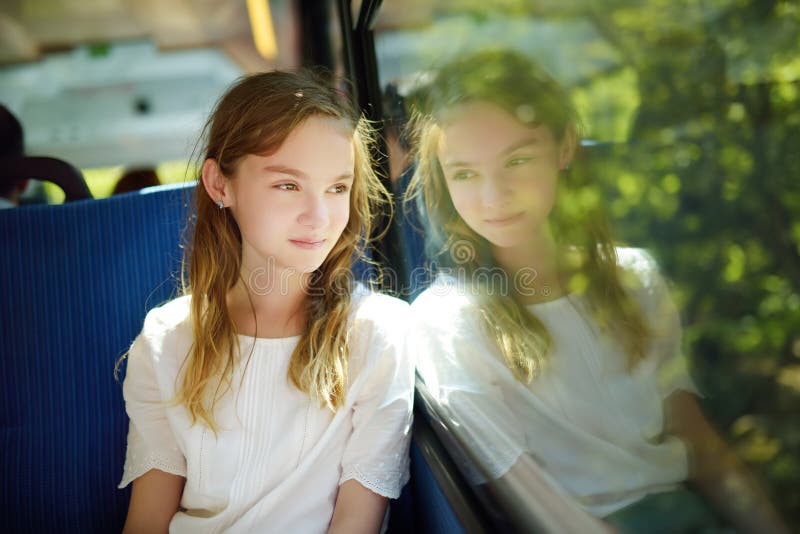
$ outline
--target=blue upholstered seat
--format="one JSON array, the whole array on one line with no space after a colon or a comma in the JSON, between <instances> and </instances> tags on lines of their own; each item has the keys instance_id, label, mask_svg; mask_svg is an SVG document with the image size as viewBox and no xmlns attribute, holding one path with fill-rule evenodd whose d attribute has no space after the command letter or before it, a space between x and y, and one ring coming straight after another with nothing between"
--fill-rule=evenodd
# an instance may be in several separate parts
<instances>
[{"instance_id":1,"label":"blue upholstered seat","mask_svg":"<svg viewBox=\"0 0 800 534\"><path fill-rule=\"evenodd\" d=\"M34 206L0 211L0 306L2 310L0 356L0 500L5 532L120 532L127 508L129 492L115 489L122 472L127 426L120 384L114 378L115 361L124 353L140 329L146 311L172 297L176 292L181 253L180 242L189 207L192 188L161 187L102 200L85 200L57 206Z\"/></svg>"}]
</instances>

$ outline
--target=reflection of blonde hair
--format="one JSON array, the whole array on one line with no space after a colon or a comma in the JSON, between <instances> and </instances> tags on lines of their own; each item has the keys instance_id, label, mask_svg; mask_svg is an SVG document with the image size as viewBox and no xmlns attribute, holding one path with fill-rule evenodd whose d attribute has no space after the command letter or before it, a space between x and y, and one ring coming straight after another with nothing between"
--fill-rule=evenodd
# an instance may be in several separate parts
<instances>
[{"instance_id":1,"label":"reflection of blonde hair","mask_svg":"<svg viewBox=\"0 0 800 534\"><path fill-rule=\"evenodd\" d=\"M344 95L312 72L269 72L242 78L221 98L203 130L206 138L204 159L214 158L225 177L233 179L237 165L246 154L273 154L297 126L310 117L319 116L340 119L352 129L355 154L354 182L350 194L350 216L342 235L320 267L312 274L305 306L306 326L289 362L288 376L297 387L333 410L341 406L345 396L349 351L347 327L352 283L351 268L355 259L363 259L376 208L387 200L388 193L372 170L369 153L374 133L364 119L360 119ZM240 231L230 211L216 206L199 181L195 191L195 218L191 243L184 257L182 286L185 294L191 294L191 317L193 328L193 342L175 401L186 405L194 422L200 419L216 431L213 413L216 401L229 389L240 346L235 327L226 304L227 294L240 279L242 240Z\"/></svg>"},{"instance_id":2,"label":"reflection of blonde hair","mask_svg":"<svg viewBox=\"0 0 800 534\"><path fill-rule=\"evenodd\" d=\"M440 69L428 90L426 103L414 119L418 166L406 197L407 204L422 199L429 222L427 252L441 265L452 266L450 255L456 242L469 242L476 254L457 263L475 293L480 309L483 326L502 354L507 365L519 381L529 383L540 374L552 344L552 338L543 323L516 300L512 292L502 291L484 282L485 277L475 276L477 271L495 265L489 243L467 226L453 205L437 154L441 136L442 112L466 102L482 101L497 105L525 124L548 127L558 142L564 141L570 128L579 129L578 117L567 95L550 76L522 55L505 51L484 51L458 60ZM557 202L548 220L556 240L561 246L573 246L577 252L562 261L561 267L573 273L570 285L572 291L585 292L595 317L602 327L619 334L628 354L629 369L644 356L650 335L637 306L623 286L627 281L617 264L617 256L599 194L588 175L572 171L559 177Z\"/></svg>"}]
</instances>

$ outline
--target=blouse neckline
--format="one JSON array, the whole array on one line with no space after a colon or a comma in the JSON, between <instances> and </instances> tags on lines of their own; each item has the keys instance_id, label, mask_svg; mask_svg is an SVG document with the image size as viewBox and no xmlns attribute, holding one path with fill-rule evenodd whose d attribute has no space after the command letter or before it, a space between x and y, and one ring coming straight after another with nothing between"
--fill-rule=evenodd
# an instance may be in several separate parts
<instances>
[{"instance_id":1,"label":"blouse neckline","mask_svg":"<svg viewBox=\"0 0 800 534\"><path fill-rule=\"evenodd\" d=\"M524 306L529 310L539 310L544 309L550 307L561 306L571 304L572 299L577 298L573 293L567 293L551 300L540 302L528 304Z\"/></svg>"},{"instance_id":2,"label":"blouse neckline","mask_svg":"<svg viewBox=\"0 0 800 534\"><path fill-rule=\"evenodd\" d=\"M241 334L237 334L238 338L249 343L254 343L258 345L280 345L287 344L291 342L299 341L302 336L300 334L292 336L272 338L262 337L255 337Z\"/></svg>"}]
</instances>

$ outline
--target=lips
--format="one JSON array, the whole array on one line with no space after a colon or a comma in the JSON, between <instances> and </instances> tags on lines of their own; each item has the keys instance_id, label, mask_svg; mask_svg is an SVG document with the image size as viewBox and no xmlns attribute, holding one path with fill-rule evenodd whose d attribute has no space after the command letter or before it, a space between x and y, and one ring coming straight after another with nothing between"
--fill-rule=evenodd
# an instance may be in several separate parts
<instances>
[{"instance_id":1,"label":"lips","mask_svg":"<svg viewBox=\"0 0 800 534\"><path fill-rule=\"evenodd\" d=\"M303 238L300 239L290 239L289 242L298 247L303 249L310 250L318 249L323 247L327 239Z\"/></svg>"},{"instance_id":2,"label":"lips","mask_svg":"<svg viewBox=\"0 0 800 534\"><path fill-rule=\"evenodd\" d=\"M504 225L513 223L520 219L524 214L524 212L520 212L515 214L501 215L495 217L484 219L484 222L494 225Z\"/></svg>"}]
</instances>

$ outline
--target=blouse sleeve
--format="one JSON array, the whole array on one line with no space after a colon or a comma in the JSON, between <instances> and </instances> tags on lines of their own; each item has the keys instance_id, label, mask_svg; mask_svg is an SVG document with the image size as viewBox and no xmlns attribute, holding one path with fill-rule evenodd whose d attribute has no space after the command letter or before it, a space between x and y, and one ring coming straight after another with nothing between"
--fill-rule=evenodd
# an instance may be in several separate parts
<instances>
[{"instance_id":1,"label":"blouse sleeve","mask_svg":"<svg viewBox=\"0 0 800 534\"><path fill-rule=\"evenodd\" d=\"M352 408L353 430L344 451L340 484L348 480L354 480L375 493L388 498L397 498L409 478L409 450L413 412L414 366L403 346L408 324L408 305L401 301L382 296L379 300L388 305L382 310L375 310L383 317L380 323L372 318L373 334L368 337L366 362L369 362L361 372L366 373L363 386L360 390Z\"/></svg>"},{"instance_id":2,"label":"blouse sleeve","mask_svg":"<svg viewBox=\"0 0 800 534\"><path fill-rule=\"evenodd\" d=\"M185 458L179 448L167 419L166 412L167 403L163 401L156 376L152 351L143 335L139 335L131 347L128 356L126 375L123 384L123 395L125 400L126 410L130 420L127 441L127 449L122 480L118 487L123 488L135 479L152 469L158 469L164 472L186 477L186 465Z\"/></svg>"},{"instance_id":3,"label":"blouse sleeve","mask_svg":"<svg viewBox=\"0 0 800 534\"><path fill-rule=\"evenodd\" d=\"M651 354L657 386L662 399L666 399L669 395L678 390L684 390L698 395L700 394L690 375L689 365L682 348L682 326L679 312L671 296L667 282L661 274L655 261L645 250L638 249L639 257L636 261L636 269L639 270L644 283L642 305L653 335L651 349Z\"/></svg>"},{"instance_id":4,"label":"blouse sleeve","mask_svg":"<svg viewBox=\"0 0 800 534\"><path fill-rule=\"evenodd\" d=\"M494 480L501 477L514 465L527 448L525 434L518 418L511 409L504 393L504 378L510 378L510 372L503 376L504 366L492 354L493 348L489 346L477 319L458 297L451 298L439 291L430 291L413 303L412 309L415 351L418 355L417 367L426 388L436 402L437 414L445 419L449 429L460 441L466 453L478 463L478 471L470 460L461 459L461 467L471 483L478 484L486 482L485 475Z\"/></svg>"}]
</instances>

